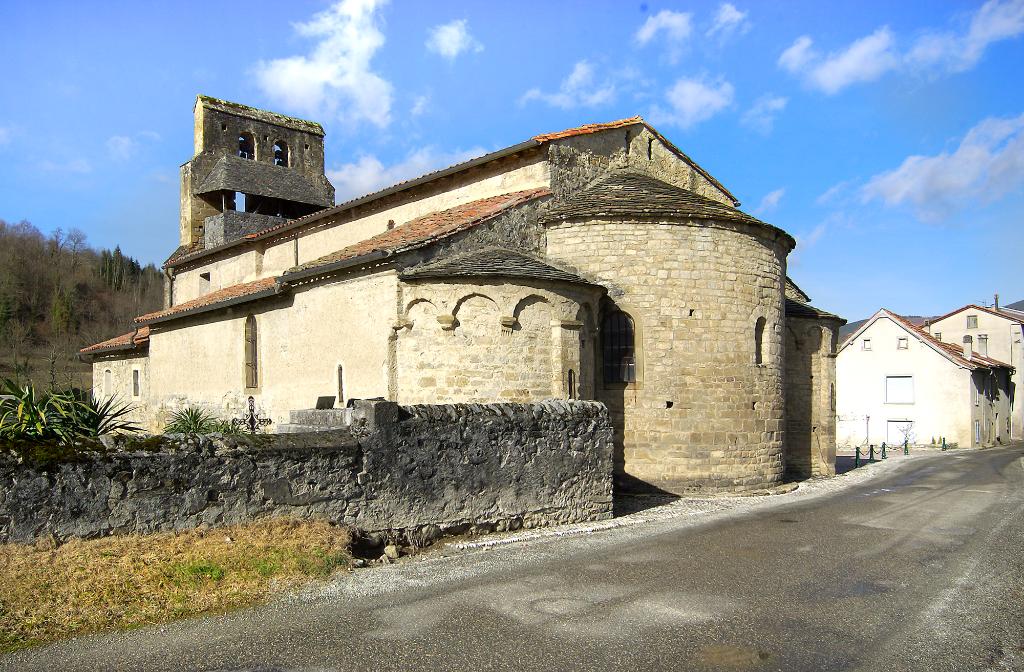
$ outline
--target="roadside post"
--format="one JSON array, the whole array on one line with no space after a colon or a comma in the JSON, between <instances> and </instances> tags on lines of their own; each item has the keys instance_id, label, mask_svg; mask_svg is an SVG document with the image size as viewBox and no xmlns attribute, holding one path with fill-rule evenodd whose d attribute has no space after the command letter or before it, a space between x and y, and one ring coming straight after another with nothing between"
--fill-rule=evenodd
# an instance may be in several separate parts
<instances>
[{"instance_id":1,"label":"roadside post","mask_svg":"<svg viewBox=\"0 0 1024 672\"><path fill-rule=\"evenodd\" d=\"M903 453L905 456L909 455L908 443L908 439L905 439L903 449Z\"/></svg>"},{"instance_id":2,"label":"roadside post","mask_svg":"<svg viewBox=\"0 0 1024 672\"><path fill-rule=\"evenodd\" d=\"M875 460L875 445L870 443L869 448L869 462L874 462Z\"/></svg>"},{"instance_id":3,"label":"roadside post","mask_svg":"<svg viewBox=\"0 0 1024 672\"><path fill-rule=\"evenodd\" d=\"M884 441L881 445L881 459L883 460L887 459L886 450L886 444Z\"/></svg>"},{"instance_id":4,"label":"roadside post","mask_svg":"<svg viewBox=\"0 0 1024 672\"><path fill-rule=\"evenodd\" d=\"M858 445L855 449L855 460L854 467L858 469L861 464L861 450Z\"/></svg>"},{"instance_id":5,"label":"roadside post","mask_svg":"<svg viewBox=\"0 0 1024 672\"><path fill-rule=\"evenodd\" d=\"M944 451L948 450L947 449L946 440L944 436L942 439L942 446L941 450Z\"/></svg>"}]
</instances>

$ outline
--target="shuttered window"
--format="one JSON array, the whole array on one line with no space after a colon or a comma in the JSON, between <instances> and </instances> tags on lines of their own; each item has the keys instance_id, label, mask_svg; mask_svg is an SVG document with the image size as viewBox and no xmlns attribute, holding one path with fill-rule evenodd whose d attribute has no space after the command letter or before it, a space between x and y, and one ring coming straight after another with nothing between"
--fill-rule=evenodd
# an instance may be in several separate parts
<instances>
[{"instance_id":1,"label":"shuttered window","mask_svg":"<svg viewBox=\"0 0 1024 672\"><path fill-rule=\"evenodd\" d=\"M913 379L912 376L886 376L885 383L886 403L910 404L914 403Z\"/></svg>"}]
</instances>

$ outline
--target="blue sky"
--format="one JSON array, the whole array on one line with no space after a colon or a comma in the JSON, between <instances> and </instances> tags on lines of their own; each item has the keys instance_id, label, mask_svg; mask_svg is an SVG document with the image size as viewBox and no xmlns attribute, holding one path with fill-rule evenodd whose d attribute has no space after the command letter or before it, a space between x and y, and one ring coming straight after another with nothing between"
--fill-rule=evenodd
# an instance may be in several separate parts
<instances>
[{"instance_id":1,"label":"blue sky","mask_svg":"<svg viewBox=\"0 0 1024 672\"><path fill-rule=\"evenodd\" d=\"M327 132L327 165L341 200L544 132L641 114L726 185L743 203L742 208L792 233L798 240L789 273L821 306L855 320L882 306L907 314L938 314L968 302L1023 300L1024 216L1024 0L977 2L533 2L246 2L242 3L0 2L5 28L0 56L7 73L0 100L0 219L31 221L43 230L81 228L95 245L120 247L143 261L162 262L178 243L178 166L192 156L192 103L202 93L321 121Z\"/></svg>"}]
</instances>

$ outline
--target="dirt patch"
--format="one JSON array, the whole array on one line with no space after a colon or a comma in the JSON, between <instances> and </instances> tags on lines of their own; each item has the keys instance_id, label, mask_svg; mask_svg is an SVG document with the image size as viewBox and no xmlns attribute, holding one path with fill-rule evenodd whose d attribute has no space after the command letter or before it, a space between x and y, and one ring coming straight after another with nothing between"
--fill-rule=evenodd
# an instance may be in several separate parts
<instances>
[{"instance_id":1,"label":"dirt patch","mask_svg":"<svg viewBox=\"0 0 1024 672\"><path fill-rule=\"evenodd\" d=\"M14 544L0 545L0 653L65 637L112 628L133 627L207 613L217 613L258 602L270 594L316 578L324 578L351 565L349 530L325 522L276 520L209 530L73 541L58 547L43 542L34 546Z\"/></svg>"}]
</instances>

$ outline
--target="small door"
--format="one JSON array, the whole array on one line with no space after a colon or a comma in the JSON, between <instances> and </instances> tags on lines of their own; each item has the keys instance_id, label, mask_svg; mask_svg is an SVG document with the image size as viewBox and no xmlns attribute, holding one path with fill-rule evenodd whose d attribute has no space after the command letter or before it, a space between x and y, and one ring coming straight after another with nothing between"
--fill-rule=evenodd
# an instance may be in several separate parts
<instances>
[{"instance_id":1,"label":"small door","mask_svg":"<svg viewBox=\"0 0 1024 672\"><path fill-rule=\"evenodd\" d=\"M888 445L902 445L905 439L913 442L914 438L912 432L913 422L908 420L888 420L887 424L886 441Z\"/></svg>"}]
</instances>

